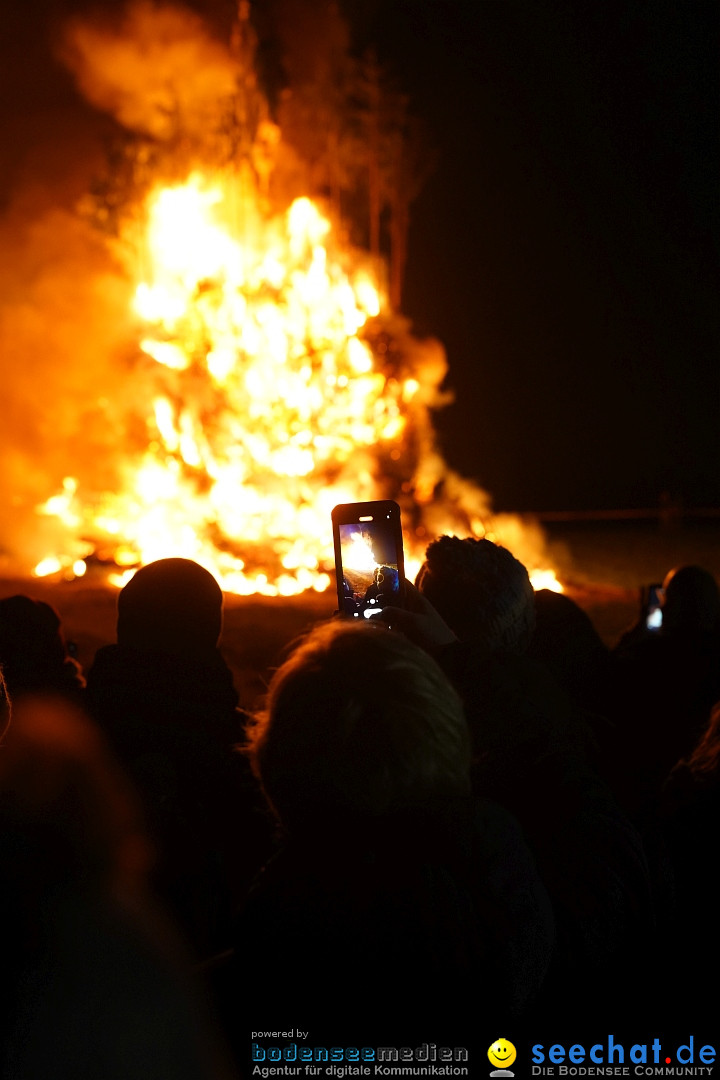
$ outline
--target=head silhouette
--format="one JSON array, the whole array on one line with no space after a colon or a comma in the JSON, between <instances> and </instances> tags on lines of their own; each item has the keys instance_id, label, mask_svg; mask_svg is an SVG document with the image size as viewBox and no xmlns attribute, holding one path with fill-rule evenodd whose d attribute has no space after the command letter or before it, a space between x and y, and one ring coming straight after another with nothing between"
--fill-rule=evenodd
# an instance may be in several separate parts
<instances>
[{"instance_id":1,"label":"head silhouette","mask_svg":"<svg viewBox=\"0 0 720 1080\"><path fill-rule=\"evenodd\" d=\"M416 579L417 588L428 599L459 638L484 644L493 652L498 651L521 653L527 649L535 626L534 592L526 569L508 550L485 539L443 536L428 545L425 560Z\"/></svg>"},{"instance_id":2,"label":"head silhouette","mask_svg":"<svg viewBox=\"0 0 720 1080\"><path fill-rule=\"evenodd\" d=\"M140 569L119 594L117 636L119 645L142 650L179 654L192 654L212 650L216 647L222 627L222 592L214 577L194 561L180 558L168 558L150 564Z\"/></svg>"},{"instance_id":3,"label":"head silhouette","mask_svg":"<svg viewBox=\"0 0 720 1080\"><path fill-rule=\"evenodd\" d=\"M720 591L713 575L701 567L689 565L672 569L666 577L663 586L664 591L663 610L663 633L684 634L711 633L720 631Z\"/></svg>"},{"instance_id":4,"label":"head silhouette","mask_svg":"<svg viewBox=\"0 0 720 1080\"><path fill-rule=\"evenodd\" d=\"M60 691L81 687L83 683L78 664L69 656L61 627L60 617L53 607L43 601L35 600L25 595L15 595L0 600L0 661L10 695L14 698L25 692Z\"/></svg>"},{"instance_id":5,"label":"head silhouette","mask_svg":"<svg viewBox=\"0 0 720 1080\"><path fill-rule=\"evenodd\" d=\"M341 818L379 818L386 814L419 807L434 797L464 795L469 792L470 743L460 699L432 659L402 636L372 624L338 621L316 628L299 645L271 680L266 710L258 717L250 735L250 757L272 807L286 828Z\"/></svg>"}]
</instances>

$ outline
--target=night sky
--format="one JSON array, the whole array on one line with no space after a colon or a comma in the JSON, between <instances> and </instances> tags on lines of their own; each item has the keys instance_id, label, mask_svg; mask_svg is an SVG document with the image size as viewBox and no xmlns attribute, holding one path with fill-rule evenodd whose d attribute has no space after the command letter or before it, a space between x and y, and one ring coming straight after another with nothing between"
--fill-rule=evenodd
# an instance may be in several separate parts
<instances>
[{"instance_id":1,"label":"night sky","mask_svg":"<svg viewBox=\"0 0 720 1080\"><path fill-rule=\"evenodd\" d=\"M720 339L718 333L718 7L709 3L518 4L396 1L378 8L375 31L437 141L440 165L415 206L405 307L417 326L440 337L447 347L457 401L438 421L448 458L492 491L496 507L515 510L654 506L663 490L697 507L720 501Z\"/></svg>"},{"instance_id":2,"label":"night sky","mask_svg":"<svg viewBox=\"0 0 720 1080\"><path fill-rule=\"evenodd\" d=\"M437 336L447 347L456 402L437 417L441 441L450 464L489 489L499 510L537 510L653 506L664 490L691 506L720 505L720 380L718 318L718 7L713 3L544 3L540 5L452 0L345 0L357 51L372 43L410 97L438 152L438 165L412 209L409 261L403 306L419 333ZM81 108L70 78L51 59L50 43L65 12L92 5L36 0L5 12L3 63L0 69L0 114L5 140L0 162L0 208L24 185L28 202L38 187L67 201L78 196L108 120ZM231 3L207 3L207 8L232 9Z\"/></svg>"}]
</instances>

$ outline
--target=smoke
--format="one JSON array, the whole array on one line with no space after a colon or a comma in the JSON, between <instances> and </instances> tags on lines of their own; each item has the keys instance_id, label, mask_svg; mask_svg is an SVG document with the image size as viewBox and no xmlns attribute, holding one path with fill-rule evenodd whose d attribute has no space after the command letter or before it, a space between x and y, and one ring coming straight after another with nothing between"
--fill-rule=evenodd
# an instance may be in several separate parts
<instances>
[{"instance_id":1,"label":"smoke","mask_svg":"<svg viewBox=\"0 0 720 1080\"><path fill-rule=\"evenodd\" d=\"M0 430L0 496L6 509L0 563L26 569L47 553L63 546L62 525L55 518L37 515L37 507L62 488L64 477L73 477L81 491L112 492L122 486L123 461L148 438L145 417L152 390L146 366L138 365L138 328L131 313L134 282L122 255L59 194L53 201L52 184L46 180L40 197L28 198L28 187L16 193L0 223L0 352L3 374L3 420ZM111 18L106 13L71 19L61 37L57 52L73 75L85 99L128 130L161 141L188 139L216 130L224 102L232 97L238 75L237 58L213 37L197 15L182 8L140 0ZM430 410L442 402L438 389L445 372L444 352L437 343L419 342L401 334L409 372L422 370L422 388L409 411L416 462L413 491L408 481L401 485L406 497L422 505L422 521L416 535L429 538L451 528L480 533L490 513L487 497L478 487L449 470L437 448ZM534 549L541 539L498 519L497 535L522 559L529 538ZM354 475L378 486L380 457L359 449L351 461Z\"/></svg>"},{"instance_id":2,"label":"smoke","mask_svg":"<svg viewBox=\"0 0 720 1080\"><path fill-rule=\"evenodd\" d=\"M63 476L71 475L92 483L111 481L110 462L122 419L122 403L128 391L122 384L120 356L127 347L129 287L98 236L74 214L62 208L49 208L28 219L13 205L0 223L0 353L3 375L3 418L0 430L0 453L4 465L0 473L0 498L5 508L2 555L26 562L47 548L48 523L36 518L33 508L60 487Z\"/></svg>"},{"instance_id":3,"label":"smoke","mask_svg":"<svg viewBox=\"0 0 720 1080\"><path fill-rule=\"evenodd\" d=\"M37 507L61 489L63 477L74 476L81 488L112 491L121 465L118 450L127 449L145 387L132 362L137 350L137 331L129 314L133 289L127 271L104 238L76 211L77 193L88 187L99 160L87 129L97 126L82 105L70 101L46 56L45 106L37 96L26 102L35 138L15 163L7 159L16 180L0 219L0 358L4 403L0 428L0 498L5 509L0 549L0 565L7 571L25 570L61 542L61 526L54 519L37 515ZM197 15L176 7L140 1L110 21L106 13L70 19L55 51L72 73L87 102L111 114L124 127L159 138L169 137L176 125L186 131L201 126L218 97L232 93L234 72L227 50L212 39ZM38 65L37 86L43 88Z\"/></svg>"},{"instance_id":4,"label":"smoke","mask_svg":"<svg viewBox=\"0 0 720 1080\"><path fill-rule=\"evenodd\" d=\"M125 128L163 140L179 130L187 134L197 133L217 111L217 102L233 93L237 72L226 47L211 38L205 25L198 16L186 9L140 0L127 8L120 18L110 21L101 15L70 20L59 50L60 57L73 73L81 92L91 104L115 117Z\"/></svg>"}]
</instances>

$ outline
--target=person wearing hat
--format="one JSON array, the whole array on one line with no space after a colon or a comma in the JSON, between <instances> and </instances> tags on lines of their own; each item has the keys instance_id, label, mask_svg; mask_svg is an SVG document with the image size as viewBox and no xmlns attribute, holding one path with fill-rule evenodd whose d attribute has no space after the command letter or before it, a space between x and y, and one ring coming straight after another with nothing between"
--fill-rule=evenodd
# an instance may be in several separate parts
<instances>
[{"instance_id":1,"label":"person wearing hat","mask_svg":"<svg viewBox=\"0 0 720 1080\"><path fill-rule=\"evenodd\" d=\"M223 593L213 575L192 560L168 557L141 568L118 595L117 644L99 649L87 678L87 701L92 715L102 727L143 798L151 836L159 852L155 885L174 912L201 959L225 947L236 903L266 855L270 834L259 791L243 758L234 749L242 741L244 716L240 709L232 675L218 647L222 626Z\"/></svg>"}]
</instances>

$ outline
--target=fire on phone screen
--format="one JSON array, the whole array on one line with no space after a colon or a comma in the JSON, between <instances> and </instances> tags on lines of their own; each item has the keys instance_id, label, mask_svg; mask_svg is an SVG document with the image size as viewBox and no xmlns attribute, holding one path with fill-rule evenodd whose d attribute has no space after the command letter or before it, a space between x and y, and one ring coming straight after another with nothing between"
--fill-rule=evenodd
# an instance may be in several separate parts
<instances>
[{"instance_id":1,"label":"fire on phone screen","mask_svg":"<svg viewBox=\"0 0 720 1080\"><path fill-rule=\"evenodd\" d=\"M362 513L370 504L359 504L356 515L347 507L341 517L354 517L358 520L336 520L336 550L339 554L338 583L340 607L348 616L370 618L380 612L384 606L398 603L403 570L399 512L392 510L393 504L379 503L376 512Z\"/></svg>"}]
</instances>

